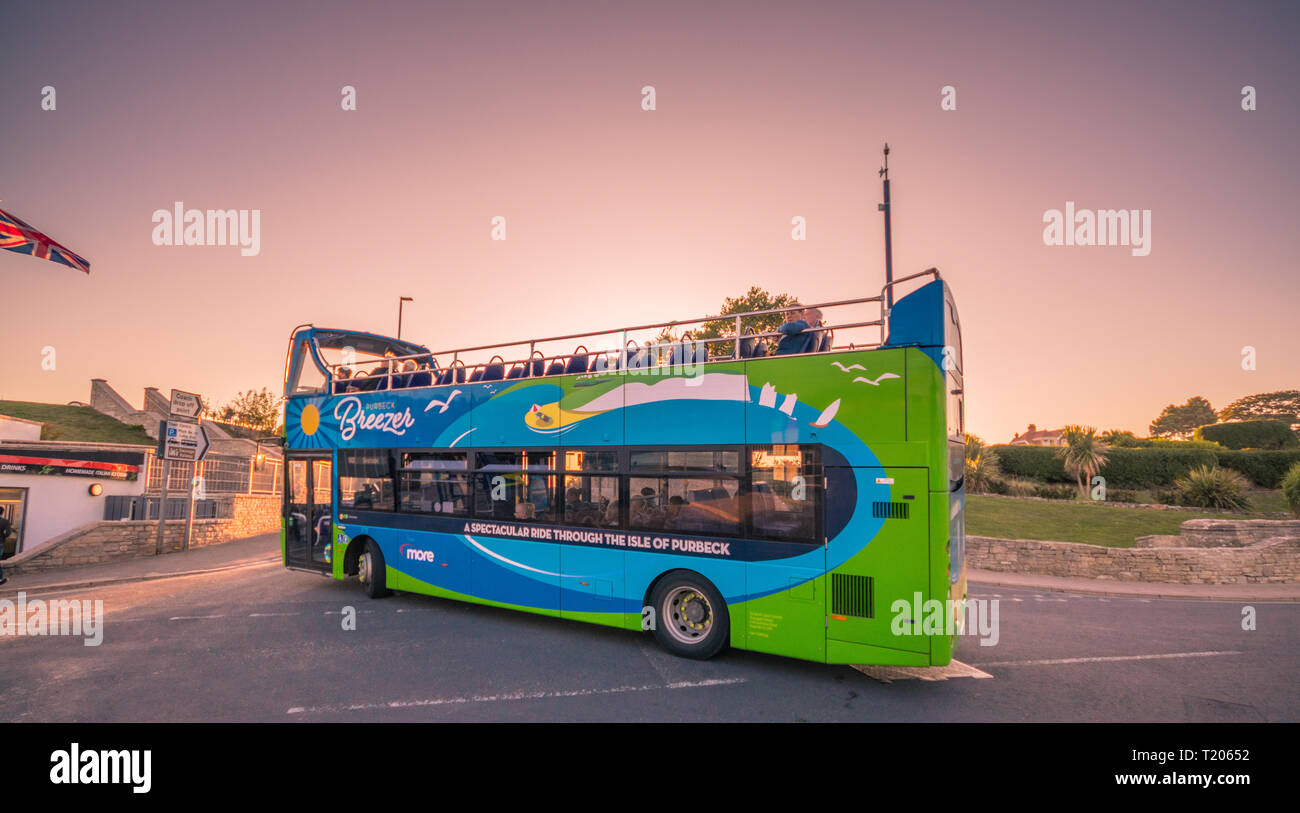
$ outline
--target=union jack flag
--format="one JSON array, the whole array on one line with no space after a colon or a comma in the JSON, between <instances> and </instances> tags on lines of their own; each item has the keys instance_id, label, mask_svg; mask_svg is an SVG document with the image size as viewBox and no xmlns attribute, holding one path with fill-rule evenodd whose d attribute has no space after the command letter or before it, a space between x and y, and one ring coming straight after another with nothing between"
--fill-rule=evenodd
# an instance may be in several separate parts
<instances>
[{"instance_id":1,"label":"union jack flag","mask_svg":"<svg viewBox=\"0 0 1300 813\"><path fill-rule=\"evenodd\" d=\"M86 260L32 227L17 217L0 209L0 248L58 262L88 274L90 266Z\"/></svg>"}]
</instances>

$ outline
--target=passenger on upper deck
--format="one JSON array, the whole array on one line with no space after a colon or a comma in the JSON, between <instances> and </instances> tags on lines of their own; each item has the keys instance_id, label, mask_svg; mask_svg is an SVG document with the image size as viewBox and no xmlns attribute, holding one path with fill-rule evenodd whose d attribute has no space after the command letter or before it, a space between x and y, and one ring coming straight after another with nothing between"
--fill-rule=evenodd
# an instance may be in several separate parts
<instances>
[{"instance_id":1,"label":"passenger on upper deck","mask_svg":"<svg viewBox=\"0 0 1300 813\"><path fill-rule=\"evenodd\" d=\"M828 349L827 332L824 328L822 311L816 308L807 308L804 313L804 318L810 324L810 329L805 335L809 337L802 352L815 352Z\"/></svg>"},{"instance_id":2,"label":"passenger on upper deck","mask_svg":"<svg viewBox=\"0 0 1300 813\"><path fill-rule=\"evenodd\" d=\"M804 319L805 311L800 309L786 312L786 321L777 331L783 335L776 348L776 355L791 354L803 352L806 337L802 334L812 326ZM795 306L801 304L796 302Z\"/></svg>"}]
</instances>

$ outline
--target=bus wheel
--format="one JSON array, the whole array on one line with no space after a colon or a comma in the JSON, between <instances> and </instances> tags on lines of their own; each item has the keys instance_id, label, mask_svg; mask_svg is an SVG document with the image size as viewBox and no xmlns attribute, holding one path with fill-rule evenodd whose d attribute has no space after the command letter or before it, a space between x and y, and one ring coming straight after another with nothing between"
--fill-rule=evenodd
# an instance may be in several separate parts
<instances>
[{"instance_id":1,"label":"bus wheel","mask_svg":"<svg viewBox=\"0 0 1300 813\"><path fill-rule=\"evenodd\" d=\"M683 572L667 576L657 584L650 600L656 614L654 632L658 643L673 654L694 659L708 659L719 653L729 641L729 614L723 598L708 580L695 574Z\"/></svg>"},{"instance_id":2,"label":"bus wheel","mask_svg":"<svg viewBox=\"0 0 1300 813\"><path fill-rule=\"evenodd\" d=\"M376 543L372 540L367 540L363 552L358 560L358 576L367 595L371 598L380 598L390 594L385 585L386 577L386 567L383 556Z\"/></svg>"}]
</instances>

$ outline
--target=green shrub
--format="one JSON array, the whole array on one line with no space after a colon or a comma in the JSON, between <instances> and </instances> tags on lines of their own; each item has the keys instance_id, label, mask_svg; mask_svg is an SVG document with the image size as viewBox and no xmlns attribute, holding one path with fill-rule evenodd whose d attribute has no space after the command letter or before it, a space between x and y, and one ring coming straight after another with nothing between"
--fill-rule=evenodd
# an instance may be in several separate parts
<instances>
[{"instance_id":1,"label":"green shrub","mask_svg":"<svg viewBox=\"0 0 1300 813\"><path fill-rule=\"evenodd\" d=\"M1215 441L1230 449L1256 449L1265 450L1293 448L1300 445L1299 441L1287 422L1272 420L1250 420L1206 425L1196 429L1194 436L1197 440Z\"/></svg>"},{"instance_id":2,"label":"green shrub","mask_svg":"<svg viewBox=\"0 0 1300 813\"><path fill-rule=\"evenodd\" d=\"M1155 448L1192 449L1216 451L1224 451L1227 447L1215 441L1194 439L1190 440L1175 440L1164 438L1156 438L1150 440L1145 446Z\"/></svg>"},{"instance_id":3,"label":"green shrub","mask_svg":"<svg viewBox=\"0 0 1300 813\"><path fill-rule=\"evenodd\" d=\"M1157 489L1153 491L1153 495L1155 502L1164 505L1176 506L1181 504L1179 493L1173 489Z\"/></svg>"},{"instance_id":4,"label":"green shrub","mask_svg":"<svg viewBox=\"0 0 1300 813\"><path fill-rule=\"evenodd\" d=\"M1300 517L1300 461L1291 467L1281 481L1281 490L1293 514Z\"/></svg>"},{"instance_id":5,"label":"green shrub","mask_svg":"<svg viewBox=\"0 0 1300 813\"><path fill-rule=\"evenodd\" d=\"M1291 467L1300 462L1300 451L1262 451L1256 450L1238 451L1227 450L1217 453L1218 465L1239 471L1257 485L1271 489L1278 488Z\"/></svg>"},{"instance_id":6,"label":"green shrub","mask_svg":"<svg viewBox=\"0 0 1300 813\"><path fill-rule=\"evenodd\" d=\"M1116 489L1112 489L1108 488L1106 494L1106 501L1111 502L1134 503L1138 502L1136 490Z\"/></svg>"},{"instance_id":7,"label":"green shrub","mask_svg":"<svg viewBox=\"0 0 1300 813\"><path fill-rule=\"evenodd\" d=\"M1228 454L1227 450L1214 451L1210 448L1196 448L1186 443L1171 443L1137 448L1115 447L1108 450L1108 459L1098 473L1106 479L1107 488L1138 489L1172 485L1176 478L1199 466L1213 466L1219 463L1219 454ZM1058 451L1060 447L996 446L1002 472L1007 476L1027 478L1047 483L1073 483L1074 479L1066 471Z\"/></svg>"},{"instance_id":8,"label":"green shrub","mask_svg":"<svg viewBox=\"0 0 1300 813\"><path fill-rule=\"evenodd\" d=\"M992 485L997 480L1000 473L999 455L990 449L977 448L973 457L967 457L965 461L965 482L968 493L989 493ZM970 450L969 442L966 449Z\"/></svg>"},{"instance_id":9,"label":"green shrub","mask_svg":"<svg viewBox=\"0 0 1300 813\"><path fill-rule=\"evenodd\" d=\"M1062 460L1057 453L1058 447L1012 446L992 446L998 455L1002 470L1006 475L1046 482L1074 483L1073 478L1066 473Z\"/></svg>"},{"instance_id":10,"label":"green shrub","mask_svg":"<svg viewBox=\"0 0 1300 813\"><path fill-rule=\"evenodd\" d=\"M1146 448L1112 449L1106 464L1100 471L1106 482L1108 488L1130 488L1135 489L1174 484L1176 479L1196 467L1217 465L1218 459L1215 452L1205 449L1184 448L1171 446L1163 447L1154 445Z\"/></svg>"},{"instance_id":11,"label":"green shrub","mask_svg":"<svg viewBox=\"0 0 1300 813\"><path fill-rule=\"evenodd\" d=\"M1249 507L1249 499L1245 496L1246 480L1239 473L1217 466L1197 467L1176 480L1175 487L1181 504L1190 506L1241 511Z\"/></svg>"},{"instance_id":12,"label":"green shrub","mask_svg":"<svg viewBox=\"0 0 1300 813\"><path fill-rule=\"evenodd\" d=\"M1035 487L1034 492L1034 496L1050 499L1063 500L1073 500L1077 495L1077 487L1066 485L1056 485L1042 484Z\"/></svg>"},{"instance_id":13,"label":"green shrub","mask_svg":"<svg viewBox=\"0 0 1300 813\"><path fill-rule=\"evenodd\" d=\"M1020 478L1009 478L1002 481L1002 485L1010 496L1022 497L1035 496L1035 491L1039 484L1032 481Z\"/></svg>"}]
</instances>

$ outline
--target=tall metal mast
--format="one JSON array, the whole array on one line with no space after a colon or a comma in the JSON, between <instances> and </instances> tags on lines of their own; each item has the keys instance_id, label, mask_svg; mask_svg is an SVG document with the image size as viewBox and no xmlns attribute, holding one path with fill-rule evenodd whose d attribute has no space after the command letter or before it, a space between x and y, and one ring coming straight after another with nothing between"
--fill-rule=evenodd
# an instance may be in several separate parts
<instances>
[{"instance_id":1,"label":"tall metal mast","mask_svg":"<svg viewBox=\"0 0 1300 813\"><path fill-rule=\"evenodd\" d=\"M893 290L890 284L893 280L892 267L891 207L890 202L890 181L888 175L888 164L889 146L886 142L884 146L884 166L879 170L879 174L883 179L883 203L878 205L878 209L884 213L885 239L886 309L892 309L893 299Z\"/></svg>"}]
</instances>

